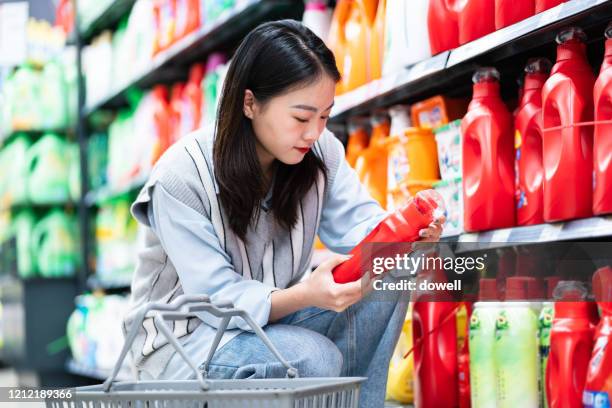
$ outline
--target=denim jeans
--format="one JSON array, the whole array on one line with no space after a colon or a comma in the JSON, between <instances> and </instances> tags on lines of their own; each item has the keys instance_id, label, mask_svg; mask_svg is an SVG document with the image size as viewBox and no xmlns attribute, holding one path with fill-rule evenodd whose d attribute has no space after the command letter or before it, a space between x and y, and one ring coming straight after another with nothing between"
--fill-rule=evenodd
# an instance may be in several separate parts
<instances>
[{"instance_id":1,"label":"denim jeans","mask_svg":"<svg viewBox=\"0 0 612 408\"><path fill-rule=\"evenodd\" d=\"M361 376L369 378L361 385L359 408L378 408L384 405L389 362L399 335L406 313L409 298L400 291L394 299L376 300L364 299L339 313L314 307L303 309L264 327L264 331L285 359L298 370L300 377L320 377ZM286 376L286 370L254 332L244 332L232 339L216 352L209 367L209 378L229 379L282 378Z\"/></svg>"}]
</instances>

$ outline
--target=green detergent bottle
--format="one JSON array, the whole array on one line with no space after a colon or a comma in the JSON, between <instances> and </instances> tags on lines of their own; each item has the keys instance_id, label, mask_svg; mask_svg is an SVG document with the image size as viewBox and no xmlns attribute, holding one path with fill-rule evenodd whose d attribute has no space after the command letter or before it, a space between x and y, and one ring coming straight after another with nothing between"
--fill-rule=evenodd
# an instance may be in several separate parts
<instances>
[{"instance_id":1,"label":"green detergent bottle","mask_svg":"<svg viewBox=\"0 0 612 408\"><path fill-rule=\"evenodd\" d=\"M550 348L550 337L552 325L554 318L554 302L544 302L539 318L538 334L539 340L540 375L540 382L541 404L542 408L548 408L548 399L546 393L545 381L546 377L546 370Z\"/></svg>"},{"instance_id":2,"label":"green detergent bottle","mask_svg":"<svg viewBox=\"0 0 612 408\"><path fill-rule=\"evenodd\" d=\"M40 104L42 113L41 118L41 128L53 130L58 129L64 129L67 125L67 86L64 77L62 61L56 59L51 61L46 64L42 72L40 90Z\"/></svg>"},{"instance_id":3,"label":"green detergent bottle","mask_svg":"<svg viewBox=\"0 0 612 408\"><path fill-rule=\"evenodd\" d=\"M27 157L28 179L28 191L30 200L34 203L39 204L63 204L69 199L68 176L69 160L67 160L68 155L66 142L55 134L46 134L29 149Z\"/></svg>"},{"instance_id":4,"label":"green detergent bottle","mask_svg":"<svg viewBox=\"0 0 612 408\"><path fill-rule=\"evenodd\" d=\"M17 271L19 276L24 279L31 278L36 276L36 268L35 255L32 251L31 245L33 232L36 222L36 218L32 211L28 209L25 209L18 212L15 216L12 225L13 233L16 239L17 261Z\"/></svg>"},{"instance_id":5,"label":"green detergent bottle","mask_svg":"<svg viewBox=\"0 0 612 408\"><path fill-rule=\"evenodd\" d=\"M497 401L496 408L538 408L540 403L538 385L539 372L538 343L538 318L541 307L541 303L527 301L527 282L530 278L516 277L511 277L506 279L506 299L497 317L496 324L494 355L496 370L496 391Z\"/></svg>"},{"instance_id":6,"label":"green detergent bottle","mask_svg":"<svg viewBox=\"0 0 612 408\"><path fill-rule=\"evenodd\" d=\"M40 109L40 85L41 77L39 72L29 65L24 65L17 70L12 78L13 84L13 97L11 117L11 129L18 130L41 129L42 113Z\"/></svg>"},{"instance_id":7,"label":"green detergent bottle","mask_svg":"<svg viewBox=\"0 0 612 408\"><path fill-rule=\"evenodd\" d=\"M6 163L7 167L6 172L8 180L7 183L8 187L9 199L12 204L22 204L28 201L27 179L28 181L27 156L28 152L31 146L31 143L28 136L24 134L18 134L8 147L7 145Z\"/></svg>"},{"instance_id":8,"label":"green detergent bottle","mask_svg":"<svg viewBox=\"0 0 612 408\"><path fill-rule=\"evenodd\" d=\"M79 200L81 193L80 160L79 145L72 143L68 145L69 171L68 183L69 185L69 194L70 198L73 202L77 202Z\"/></svg>"},{"instance_id":9,"label":"green detergent bottle","mask_svg":"<svg viewBox=\"0 0 612 408\"><path fill-rule=\"evenodd\" d=\"M76 238L77 226L73 217L59 210L54 210L39 222L34 229L32 239L32 250L38 261L38 271L42 277L62 277L73 276L79 264L79 255L77 242Z\"/></svg>"}]
</instances>

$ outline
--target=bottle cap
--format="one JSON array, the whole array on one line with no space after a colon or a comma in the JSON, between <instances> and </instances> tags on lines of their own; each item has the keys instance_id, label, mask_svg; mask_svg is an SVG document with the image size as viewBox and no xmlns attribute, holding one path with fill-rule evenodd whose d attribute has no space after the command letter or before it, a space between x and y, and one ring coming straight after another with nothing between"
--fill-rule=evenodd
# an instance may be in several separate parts
<instances>
[{"instance_id":1,"label":"bottle cap","mask_svg":"<svg viewBox=\"0 0 612 408\"><path fill-rule=\"evenodd\" d=\"M575 281L559 281L554 290L553 291L553 299L557 301L577 301L586 300L588 295L588 290L586 286L583 282Z\"/></svg>"},{"instance_id":2,"label":"bottle cap","mask_svg":"<svg viewBox=\"0 0 612 408\"><path fill-rule=\"evenodd\" d=\"M562 31L557 35L556 40L557 44L563 44L573 40L578 41L583 43L587 41L587 36L581 28L577 27L571 27L567 29Z\"/></svg>"},{"instance_id":3,"label":"bottle cap","mask_svg":"<svg viewBox=\"0 0 612 408\"><path fill-rule=\"evenodd\" d=\"M484 278L479 280L479 301L493 301L498 300L497 293L497 280L490 278Z\"/></svg>"},{"instance_id":4,"label":"bottle cap","mask_svg":"<svg viewBox=\"0 0 612 408\"><path fill-rule=\"evenodd\" d=\"M533 58L529 59L525 68L525 72L528 74L539 74L537 73L547 74L551 72L552 65L549 59L543 58Z\"/></svg>"},{"instance_id":5,"label":"bottle cap","mask_svg":"<svg viewBox=\"0 0 612 408\"><path fill-rule=\"evenodd\" d=\"M528 300L528 281L533 278L525 277L508 277L506 280L506 285L505 300L507 301Z\"/></svg>"},{"instance_id":6,"label":"bottle cap","mask_svg":"<svg viewBox=\"0 0 612 408\"><path fill-rule=\"evenodd\" d=\"M474 84L478 83L489 82L496 82L500 80L500 73L496 68L492 67L484 67L479 69L473 74L472 80Z\"/></svg>"}]
</instances>

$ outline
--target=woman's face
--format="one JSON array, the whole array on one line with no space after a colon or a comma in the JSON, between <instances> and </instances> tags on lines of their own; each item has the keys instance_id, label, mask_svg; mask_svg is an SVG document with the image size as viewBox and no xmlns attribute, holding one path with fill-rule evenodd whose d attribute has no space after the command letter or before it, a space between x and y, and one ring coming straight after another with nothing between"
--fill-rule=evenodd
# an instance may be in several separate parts
<instances>
[{"instance_id":1,"label":"woman's face","mask_svg":"<svg viewBox=\"0 0 612 408\"><path fill-rule=\"evenodd\" d=\"M291 165L299 163L321 135L326 125L333 104L336 84L328 75L324 75L314 83L272 98L264 104L260 104L254 99L251 91L247 90L245 96L244 112L247 117L251 118L253 127L257 140L257 153L263 169L267 171L272 163L276 159L286 164Z\"/></svg>"}]
</instances>

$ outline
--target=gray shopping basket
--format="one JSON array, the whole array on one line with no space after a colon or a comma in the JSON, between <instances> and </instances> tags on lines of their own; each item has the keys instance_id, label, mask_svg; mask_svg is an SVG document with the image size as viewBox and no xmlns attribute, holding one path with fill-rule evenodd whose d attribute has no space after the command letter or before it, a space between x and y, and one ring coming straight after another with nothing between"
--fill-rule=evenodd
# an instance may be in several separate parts
<instances>
[{"instance_id":1,"label":"gray shopping basket","mask_svg":"<svg viewBox=\"0 0 612 408\"><path fill-rule=\"evenodd\" d=\"M264 332L251 318L247 312L234 308L230 302L213 302L205 295L182 295L170 304L149 303L139 311L129 332L120 355L110 376L103 384L76 388L74 398L61 400L46 399L47 408L164 408L168 407L209 408L349 408L358 406L360 384L367 378L359 377L317 378L298 378L298 372L283 358ZM215 380L207 378L209 364L231 319L236 316L241 316L287 369L287 378L270 379ZM113 382L145 318L153 317L158 328L195 373L196 380L172 381L143 381ZM195 312L207 312L222 319L212 346L201 372L188 356L165 322L195 317Z\"/></svg>"}]
</instances>

